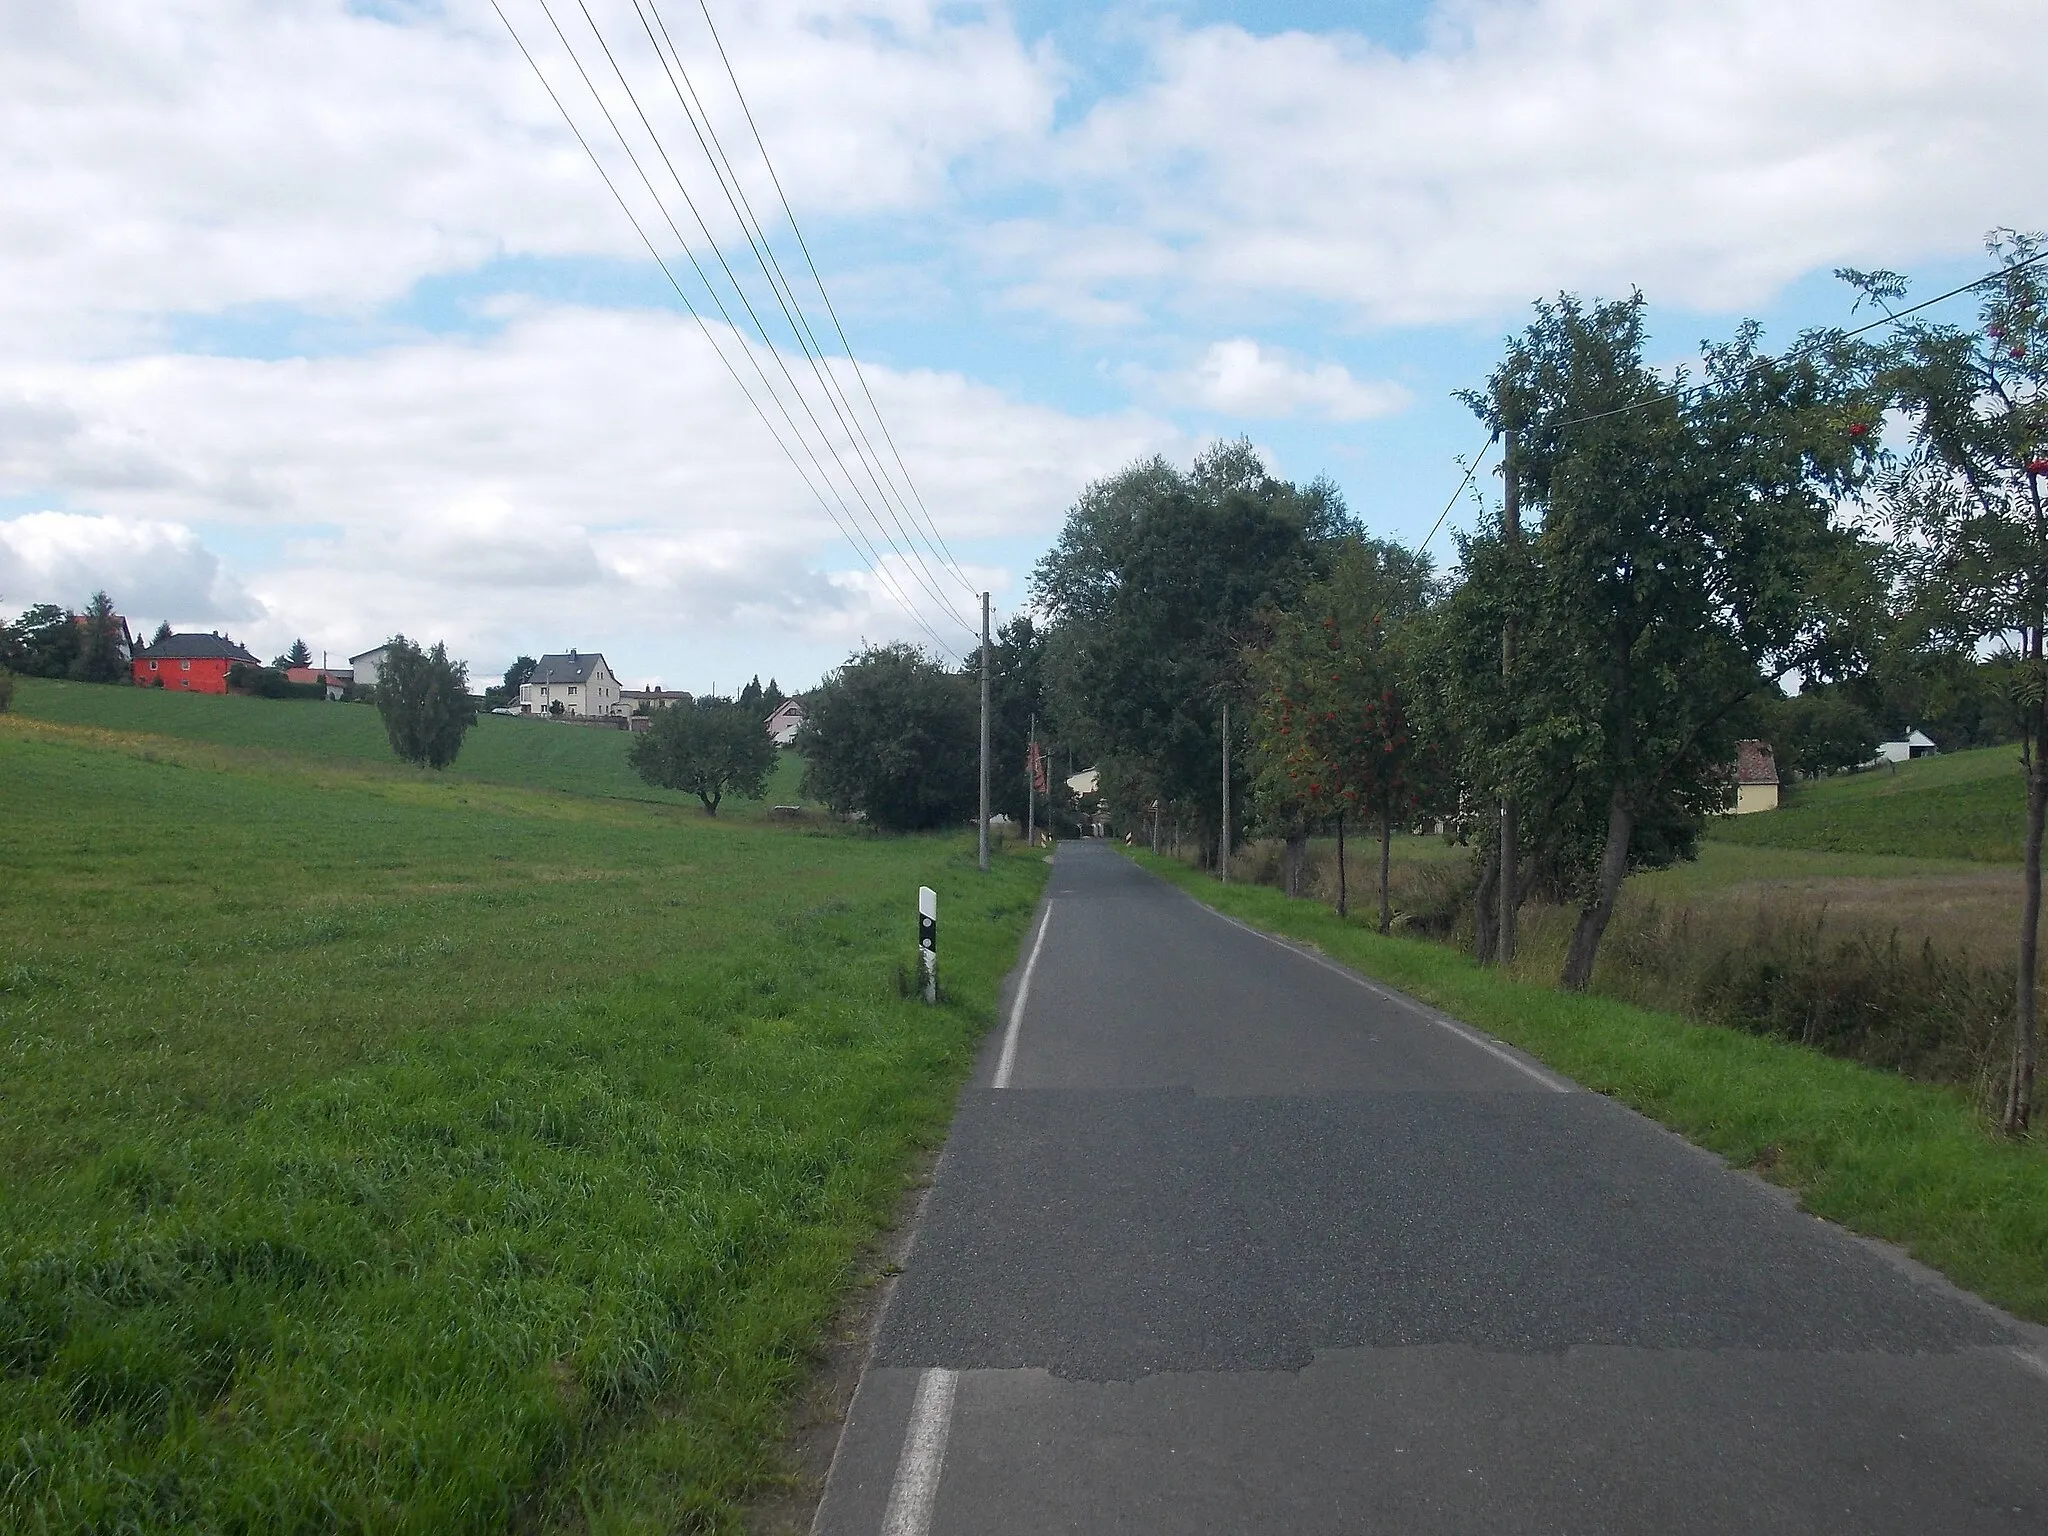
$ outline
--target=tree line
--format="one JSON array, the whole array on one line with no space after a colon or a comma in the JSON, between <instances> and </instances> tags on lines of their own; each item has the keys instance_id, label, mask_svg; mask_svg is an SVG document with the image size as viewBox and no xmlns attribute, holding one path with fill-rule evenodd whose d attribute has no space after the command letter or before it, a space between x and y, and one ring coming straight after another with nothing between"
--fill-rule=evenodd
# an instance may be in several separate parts
<instances>
[{"instance_id":1,"label":"tree line","mask_svg":"<svg viewBox=\"0 0 2048 1536\"><path fill-rule=\"evenodd\" d=\"M1704 818L1732 808L1737 741L1761 736L1794 774L1850 769L1871 759L1879 731L1934 724L1956 745L2015 741L2029 799L2006 1126L2024 1133L2034 1108L2041 845L2048 812L2048 340L2041 237L1999 232L1971 324L1899 313L1907 287L1895 273L1842 272L1880 327L1812 331L1774 353L1751 322L1704 348L1698 367L1670 376L1648 362L1644 299L1543 301L1482 385L1461 397L1493 436L1499 481L1448 569L1367 530L1331 483L1284 481L1243 441L1210 448L1186 470L1149 458L1088 487L1032 576L1032 609L995 644L997 805L1020 807L1025 717L1078 766L1093 764L1119 830L1191 846L1217 866L1248 836L1281 840L1283 879L1295 884L1310 834L1370 832L1379 841L1377 923L1391 926L1386 850L1396 832L1439 827L1468 850L1475 945L1482 962L1513 957L1518 909L1532 898L1577 909L1560 985L1585 988L1627 876L1693 856ZM825 682L802 740L818 790L884 825L933 826L972 814L975 663L955 672L908 646L868 649Z\"/></svg>"}]
</instances>

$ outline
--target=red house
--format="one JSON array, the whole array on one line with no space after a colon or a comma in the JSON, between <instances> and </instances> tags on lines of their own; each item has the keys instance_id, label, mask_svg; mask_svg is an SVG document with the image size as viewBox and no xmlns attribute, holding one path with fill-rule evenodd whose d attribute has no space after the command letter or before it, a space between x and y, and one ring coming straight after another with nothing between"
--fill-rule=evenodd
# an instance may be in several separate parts
<instances>
[{"instance_id":1,"label":"red house","mask_svg":"<svg viewBox=\"0 0 2048 1536\"><path fill-rule=\"evenodd\" d=\"M134 682L140 686L219 694L228 693L228 672L236 663L260 667L260 660L242 646L218 634L173 634L155 645L137 648L132 664Z\"/></svg>"}]
</instances>

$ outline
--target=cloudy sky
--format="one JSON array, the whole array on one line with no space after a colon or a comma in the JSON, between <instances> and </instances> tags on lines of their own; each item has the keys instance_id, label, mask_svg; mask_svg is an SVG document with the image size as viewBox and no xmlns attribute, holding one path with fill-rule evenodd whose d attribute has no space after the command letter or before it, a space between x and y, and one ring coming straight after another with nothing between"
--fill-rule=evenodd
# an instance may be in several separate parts
<instances>
[{"instance_id":1,"label":"cloudy sky","mask_svg":"<svg viewBox=\"0 0 2048 1536\"><path fill-rule=\"evenodd\" d=\"M1666 362L1753 313L1779 338L1849 316L1836 265L1898 267L1928 294L1977 274L1988 228L2048 222L2019 150L2039 142L2033 1L1445 0L1438 4L939 4L916 0L708 0L752 125L695 0L499 0L304 0L0 1L0 614L106 587L137 622L228 630L267 656L298 636L339 658L397 632L445 640L486 676L523 650L603 649L626 678L700 690L756 672L806 684L866 637L966 647L967 590L987 586L1007 614L1078 489L1135 457L1248 434L1289 477L1332 476L1374 531L1419 541L1438 518L1480 433L1450 392L1478 381L1537 294L1647 292ZM862 368L852 372L784 212L770 162ZM789 282L779 300L742 231L750 209ZM614 196L514 41L507 19L613 179ZM793 298L828 358L814 367L781 309Z\"/></svg>"}]
</instances>

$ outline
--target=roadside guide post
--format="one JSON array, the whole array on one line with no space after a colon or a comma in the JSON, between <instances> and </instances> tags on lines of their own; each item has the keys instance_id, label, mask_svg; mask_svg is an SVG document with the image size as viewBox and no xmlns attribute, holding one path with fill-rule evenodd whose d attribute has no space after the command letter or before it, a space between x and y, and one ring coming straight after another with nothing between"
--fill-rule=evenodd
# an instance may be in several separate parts
<instances>
[{"instance_id":1,"label":"roadside guide post","mask_svg":"<svg viewBox=\"0 0 2048 1536\"><path fill-rule=\"evenodd\" d=\"M919 935L919 947L924 986L924 997L928 1005L937 1002L937 894L932 888L921 886L918 891Z\"/></svg>"}]
</instances>

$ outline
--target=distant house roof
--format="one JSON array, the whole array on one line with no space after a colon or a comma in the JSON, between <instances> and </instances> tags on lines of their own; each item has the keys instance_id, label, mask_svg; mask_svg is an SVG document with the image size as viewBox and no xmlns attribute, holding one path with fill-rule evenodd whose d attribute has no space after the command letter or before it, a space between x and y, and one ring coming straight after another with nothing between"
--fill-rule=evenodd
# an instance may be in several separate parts
<instances>
[{"instance_id":1,"label":"distant house roof","mask_svg":"<svg viewBox=\"0 0 2048 1536\"><path fill-rule=\"evenodd\" d=\"M1736 751L1735 778L1738 785L1778 785L1780 781L1771 746L1767 742L1752 739L1738 741Z\"/></svg>"},{"instance_id":2,"label":"distant house roof","mask_svg":"<svg viewBox=\"0 0 2048 1536\"><path fill-rule=\"evenodd\" d=\"M779 722L794 720L800 722L805 718L805 711L800 699L787 699L778 705L767 719L767 723L771 729Z\"/></svg>"},{"instance_id":3,"label":"distant house roof","mask_svg":"<svg viewBox=\"0 0 2048 1536\"><path fill-rule=\"evenodd\" d=\"M260 660L241 645L215 633L187 633L171 635L144 649L143 654L150 659L219 659L261 666Z\"/></svg>"},{"instance_id":4,"label":"distant house roof","mask_svg":"<svg viewBox=\"0 0 2048 1536\"><path fill-rule=\"evenodd\" d=\"M388 643L349 657L351 664L367 659L380 660L389 649Z\"/></svg>"},{"instance_id":5,"label":"distant house roof","mask_svg":"<svg viewBox=\"0 0 2048 1536\"><path fill-rule=\"evenodd\" d=\"M535 685L586 683L596 666L605 663L602 654L573 652L566 654L550 654L540 658L529 681Z\"/></svg>"}]
</instances>

